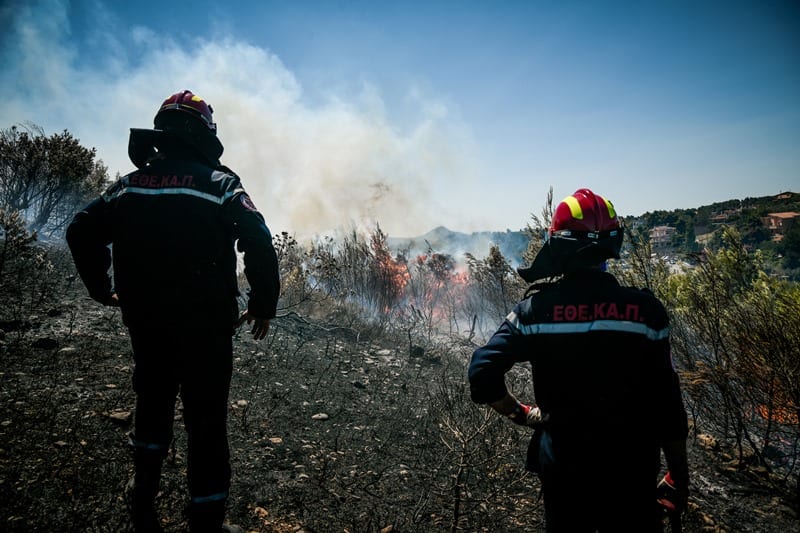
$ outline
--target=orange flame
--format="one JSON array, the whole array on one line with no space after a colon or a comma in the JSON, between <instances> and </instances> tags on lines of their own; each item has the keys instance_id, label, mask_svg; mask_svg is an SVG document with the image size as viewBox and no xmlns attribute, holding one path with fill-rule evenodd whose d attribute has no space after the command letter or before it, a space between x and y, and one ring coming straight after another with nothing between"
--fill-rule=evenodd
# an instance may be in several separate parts
<instances>
[{"instance_id":1,"label":"orange flame","mask_svg":"<svg viewBox=\"0 0 800 533\"><path fill-rule=\"evenodd\" d=\"M798 417L797 411L786 407L777 407L773 406L771 409L766 405L760 405L757 409L759 415L766 420L770 420L785 425L798 425L800 421Z\"/></svg>"}]
</instances>

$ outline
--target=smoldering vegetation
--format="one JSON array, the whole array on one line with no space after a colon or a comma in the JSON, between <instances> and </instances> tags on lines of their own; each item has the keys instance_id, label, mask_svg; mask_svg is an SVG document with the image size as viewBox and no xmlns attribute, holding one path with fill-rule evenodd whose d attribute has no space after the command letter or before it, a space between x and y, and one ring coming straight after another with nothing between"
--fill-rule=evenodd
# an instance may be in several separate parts
<instances>
[{"instance_id":1,"label":"smoldering vegetation","mask_svg":"<svg viewBox=\"0 0 800 533\"><path fill-rule=\"evenodd\" d=\"M455 257L430 248L414 255L389 248L389 237L376 226L302 244L287 232L274 236L284 285L279 314L266 340L255 343L244 330L237 334L235 370L230 399L229 423L234 473L229 517L250 531L539 531L543 523L538 480L523 468L528 432L470 402L465 372L471 351L491 333L526 289L499 248L491 246L484 256ZM126 331L116 310L100 307L87 298L63 246L38 242L19 216L3 212L0 264L0 385L0 528L9 531L123 531L127 526L122 490L132 471L126 444L134 403L130 381L132 360ZM667 305L672 316L674 356L693 423L690 444L692 480L690 506L684 521L685 531L788 531L797 527L797 456L800 379L798 287L767 277L731 232L724 249L693 258L693 268L677 275L651 257L645 237L634 235L615 271L624 282L652 289ZM175 439L166 466L158 504L167 532L185 529L185 439L177 406ZM525 369L510 375L510 386L523 400L535 401ZM587 487L575 487L578 496L602 489L587 471ZM537 250L535 220L528 256Z\"/></svg>"}]
</instances>

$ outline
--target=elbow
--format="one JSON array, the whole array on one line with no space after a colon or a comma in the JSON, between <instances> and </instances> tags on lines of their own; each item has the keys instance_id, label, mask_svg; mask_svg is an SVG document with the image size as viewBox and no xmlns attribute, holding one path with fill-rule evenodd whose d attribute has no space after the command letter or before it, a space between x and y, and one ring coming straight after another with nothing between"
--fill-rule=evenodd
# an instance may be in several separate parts
<instances>
[{"instance_id":1,"label":"elbow","mask_svg":"<svg viewBox=\"0 0 800 533\"><path fill-rule=\"evenodd\" d=\"M472 364L468 371L468 380L470 388L470 397L473 402L480 405L491 403L500 399L507 393L504 376L488 371L488 369L480 365Z\"/></svg>"}]
</instances>

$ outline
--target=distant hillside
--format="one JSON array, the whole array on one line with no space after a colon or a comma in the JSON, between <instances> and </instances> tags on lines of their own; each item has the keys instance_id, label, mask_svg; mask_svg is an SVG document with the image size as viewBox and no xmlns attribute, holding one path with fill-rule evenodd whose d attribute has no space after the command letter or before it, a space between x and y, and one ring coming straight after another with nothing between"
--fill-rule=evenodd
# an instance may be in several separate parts
<instances>
[{"instance_id":1,"label":"distant hillside","mask_svg":"<svg viewBox=\"0 0 800 533\"><path fill-rule=\"evenodd\" d=\"M673 239L672 247L675 251L692 252L700 248L696 241L698 235L709 235L722 226L727 225L736 227L742 235L745 243L756 248L775 247L774 254L786 254L785 250L780 245L770 244L772 236L760 218L775 212L800 212L800 193L786 192L777 195L754 198L732 199L694 208L647 212L637 217L626 217L626 223L632 226L640 226L646 230L658 226L671 226L677 229ZM527 248L529 237L522 231L493 232L489 231L465 233L450 230L442 225L420 236L407 238L389 237L388 244L394 252L413 257L427 252L429 248L436 252L450 255L458 261L464 261L464 253L470 253L476 257L483 258L487 256L491 245L498 245L504 257L515 267L523 262L522 256Z\"/></svg>"},{"instance_id":2,"label":"distant hillside","mask_svg":"<svg viewBox=\"0 0 800 533\"><path fill-rule=\"evenodd\" d=\"M450 230L440 225L422 236L407 238L395 238L389 237L388 244L396 253L404 253L410 258L427 252L429 248L436 252L450 255L458 261L463 261L466 253L470 253L476 257L481 258L488 256L490 247L494 245L499 246L501 252L514 268L522 263L522 257L528 243L528 237L521 231L491 232L487 231L483 232L463 233Z\"/></svg>"},{"instance_id":3,"label":"distant hillside","mask_svg":"<svg viewBox=\"0 0 800 533\"><path fill-rule=\"evenodd\" d=\"M788 191L777 195L740 199L732 199L690 209L678 209L669 211L663 210L645 213L637 218L649 225L661 225L674 220L681 215L691 215L696 225L702 226L726 220L738 214L744 215L751 214L757 217L761 217L774 212L800 212L800 194Z\"/></svg>"},{"instance_id":4,"label":"distant hillside","mask_svg":"<svg viewBox=\"0 0 800 533\"><path fill-rule=\"evenodd\" d=\"M677 229L672 239L671 246L678 251L694 251L698 249L697 236L710 235L723 226L731 226L737 229L741 235L745 244L754 248L773 251L776 256L786 254L785 245L773 240L774 235L765 225L762 219L770 213L800 212L800 194L792 192L786 192L776 195L753 198L733 199L691 209L678 209L670 211L647 212L633 220L645 228L652 228L656 226L669 226ZM713 240L703 239L705 244L715 247Z\"/></svg>"}]
</instances>

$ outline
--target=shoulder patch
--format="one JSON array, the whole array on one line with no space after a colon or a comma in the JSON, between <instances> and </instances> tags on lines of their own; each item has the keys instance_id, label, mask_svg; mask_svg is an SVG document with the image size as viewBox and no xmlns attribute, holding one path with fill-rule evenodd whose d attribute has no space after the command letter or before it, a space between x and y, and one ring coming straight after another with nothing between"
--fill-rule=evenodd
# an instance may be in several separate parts
<instances>
[{"instance_id":1,"label":"shoulder patch","mask_svg":"<svg viewBox=\"0 0 800 533\"><path fill-rule=\"evenodd\" d=\"M239 197L239 201L246 210L254 212L258 212L256 207L247 193L242 193Z\"/></svg>"}]
</instances>

